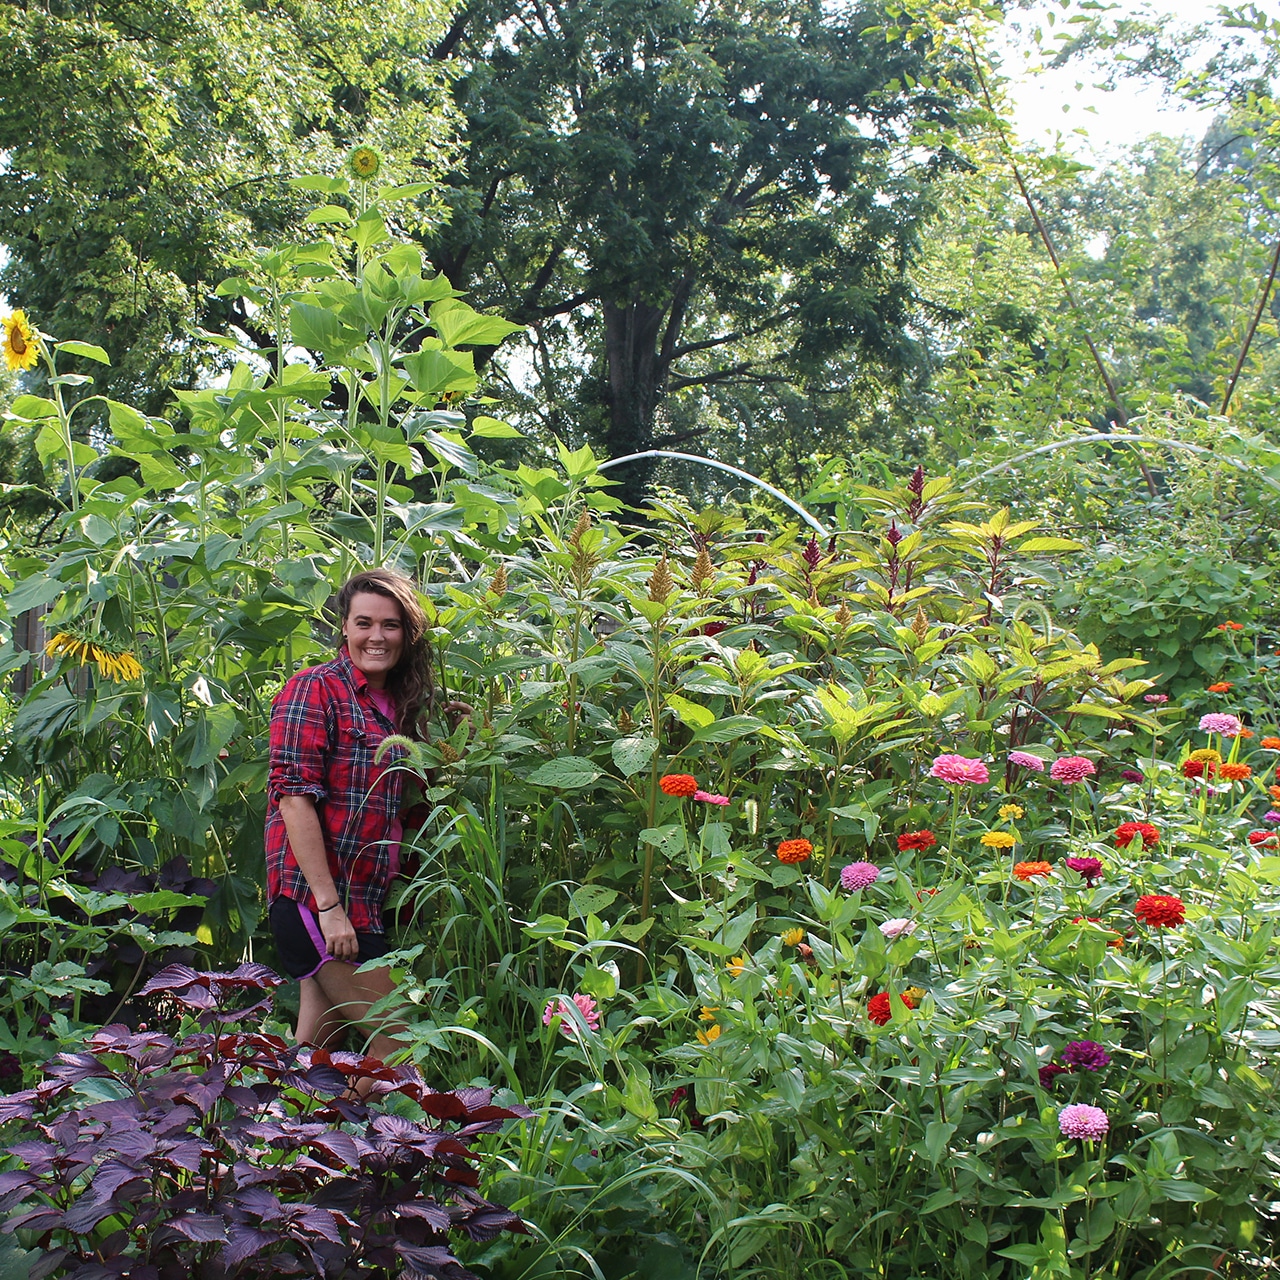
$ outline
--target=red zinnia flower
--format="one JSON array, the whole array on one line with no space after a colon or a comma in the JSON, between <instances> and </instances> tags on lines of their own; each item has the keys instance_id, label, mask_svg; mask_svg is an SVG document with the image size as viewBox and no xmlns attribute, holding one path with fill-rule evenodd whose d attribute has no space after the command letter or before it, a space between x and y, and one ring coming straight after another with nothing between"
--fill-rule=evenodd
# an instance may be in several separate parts
<instances>
[{"instance_id":1,"label":"red zinnia flower","mask_svg":"<svg viewBox=\"0 0 1280 1280\"><path fill-rule=\"evenodd\" d=\"M1141 836L1143 848L1148 849L1155 847L1159 843L1160 837L1159 829L1150 823L1140 822L1127 822L1119 825L1115 833L1115 843L1117 848L1126 848L1136 836Z\"/></svg>"},{"instance_id":2,"label":"red zinnia flower","mask_svg":"<svg viewBox=\"0 0 1280 1280\"><path fill-rule=\"evenodd\" d=\"M1205 762L1197 760L1188 759L1181 765L1183 776L1189 778L1199 778L1206 775L1212 777L1217 773L1218 764L1212 761Z\"/></svg>"},{"instance_id":3,"label":"red zinnia flower","mask_svg":"<svg viewBox=\"0 0 1280 1280\"><path fill-rule=\"evenodd\" d=\"M869 1019L878 1025L885 1025L891 1020L891 998L889 992L881 992L870 998L868 1002L867 1011ZM905 992L898 997L908 1009L915 1009L915 1002L910 995Z\"/></svg>"},{"instance_id":4,"label":"red zinnia flower","mask_svg":"<svg viewBox=\"0 0 1280 1280\"><path fill-rule=\"evenodd\" d=\"M811 842L803 838L795 838L782 841L779 845L777 851L777 856L780 861L786 864L797 864L806 860L811 856L813 849Z\"/></svg>"},{"instance_id":5,"label":"red zinnia flower","mask_svg":"<svg viewBox=\"0 0 1280 1280\"><path fill-rule=\"evenodd\" d=\"M1139 920L1154 927L1170 927L1182 924L1185 919L1185 905L1181 899L1175 896L1157 894L1140 896L1135 905L1135 913Z\"/></svg>"},{"instance_id":6,"label":"red zinnia flower","mask_svg":"<svg viewBox=\"0 0 1280 1280\"><path fill-rule=\"evenodd\" d=\"M897 844L899 851L925 850L937 844L937 837L930 830L923 830L916 832L908 832L900 833L897 837Z\"/></svg>"},{"instance_id":7,"label":"red zinnia flower","mask_svg":"<svg viewBox=\"0 0 1280 1280\"><path fill-rule=\"evenodd\" d=\"M1254 830L1248 834L1247 838L1249 843L1254 846L1262 846L1275 847L1280 841L1274 833L1262 830Z\"/></svg>"},{"instance_id":8,"label":"red zinnia flower","mask_svg":"<svg viewBox=\"0 0 1280 1280\"><path fill-rule=\"evenodd\" d=\"M685 798L691 797L698 789L698 783L694 776L686 774L669 774L661 777L659 781L660 788L665 794L676 797Z\"/></svg>"}]
</instances>

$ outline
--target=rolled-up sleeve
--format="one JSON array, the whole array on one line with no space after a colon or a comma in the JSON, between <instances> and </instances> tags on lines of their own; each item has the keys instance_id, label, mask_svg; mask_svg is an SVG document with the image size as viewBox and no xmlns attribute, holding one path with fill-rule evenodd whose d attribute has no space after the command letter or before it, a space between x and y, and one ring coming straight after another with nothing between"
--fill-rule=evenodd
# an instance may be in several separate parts
<instances>
[{"instance_id":1,"label":"rolled-up sleeve","mask_svg":"<svg viewBox=\"0 0 1280 1280\"><path fill-rule=\"evenodd\" d=\"M309 673L303 673L287 682L273 703L270 721L269 754L269 795L275 801L286 795L307 795L319 802L327 797L326 779L327 759L330 748L325 692L321 681L309 677Z\"/></svg>"}]
</instances>

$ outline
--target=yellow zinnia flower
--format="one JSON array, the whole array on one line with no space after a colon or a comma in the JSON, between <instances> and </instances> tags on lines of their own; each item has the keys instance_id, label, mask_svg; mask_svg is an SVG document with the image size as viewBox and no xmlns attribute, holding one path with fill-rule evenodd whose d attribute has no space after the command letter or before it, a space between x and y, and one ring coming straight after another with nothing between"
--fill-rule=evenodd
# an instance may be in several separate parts
<instances>
[{"instance_id":1,"label":"yellow zinnia flower","mask_svg":"<svg viewBox=\"0 0 1280 1280\"><path fill-rule=\"evenodd\" d=\"M785 946L795 946L802 942L805 936L803 928L797 926L786 930L781 936L781 940Z\"/></svg>"},{"instance_id":2,"label":"yellow zinnia flower","mask_svg":"<svg viewBox=\"0 0 1280 1280\"><path fill-rule=\"evenodd\" d=\"M11 370L29 370L35 365L38 357L39 342L23 310L15 310L2 322L3 328L3 346L7 367Z\"/></svg>"},{"instance_id":3,"label":"yellow zinnia flower","mask_svg":"<svg viewBox=\"0 0 1280 1280\"><path fill-rule=\"evenodd\" d=\"M1011 848L1017 843L1015 838L1011 833L1000 831L989 831L981 836L980 843L985 846L993 848Z\"/></svg>"},{"instance_id":4,"label":"yellow zinnia flower","mask_svg":"<svg viewBox=\"0 0 1280 1280\"><path fill-rule=\"evenodd\" d=\"M1021 820L1025 815L1025 810L1019 805L1011 803L1000 806L998 813L1001 820Z\"/></svg>"},{"instance_id":5,"label":"yellow zinnia flower","mask_svg":"<svg viewBox=\"0 0 1280 1280\"><path fill-rule=\"evenodd\" d=\"M701 1029L696 1032L699 1043L705 1046L710 1044L719 1038L722 1033L722 1029L719 1024L714 1023L705 1029Z\"/></svg>"},{"instance_id":6,"label":"yellow zinnia flower","mask_svg":"<svg viewBox=\"0 0 1280 1280\"><path fill-rule=\"evenodd\" d=\"M1214 749L1206 748L1192 751L1187 758L1190 760L1202 763L1210 762L1217 764L1222 762L1222 756L1220 752Z\"/></svg>"}]
</instances>

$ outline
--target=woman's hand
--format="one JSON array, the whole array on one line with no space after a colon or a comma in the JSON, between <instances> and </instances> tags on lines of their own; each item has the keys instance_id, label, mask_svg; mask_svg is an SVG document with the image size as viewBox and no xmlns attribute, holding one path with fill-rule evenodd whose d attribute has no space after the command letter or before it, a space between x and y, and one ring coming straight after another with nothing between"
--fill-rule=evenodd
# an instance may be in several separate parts
<instances>
[{"instance_id":1,"label":"woman's hand","mask_svg":"<svg viewBox=\"0 0 1280 1280\"><path fill-rule=\"evenodd\" d=\"M441 710L448 720L452 731L456 731L457 727L464 719L471 720L474 715L474 708L471 704L458 700L451 700L443 704ZM467 736L472 737L474 725L472 725Z\"/></svg>"},{"instance_id":2,"label":"woman's hand","mask_svg":"<svg viewBox=\"0 0 1280 1280\"><path fill-rule=\"evenodd\" d=\"M327 911L318 913L321 931L329 954L333 959L354 964L358 963L358 942L356 934L349 920L343 905L339 904Z\"/></svg>"}]
</instances>

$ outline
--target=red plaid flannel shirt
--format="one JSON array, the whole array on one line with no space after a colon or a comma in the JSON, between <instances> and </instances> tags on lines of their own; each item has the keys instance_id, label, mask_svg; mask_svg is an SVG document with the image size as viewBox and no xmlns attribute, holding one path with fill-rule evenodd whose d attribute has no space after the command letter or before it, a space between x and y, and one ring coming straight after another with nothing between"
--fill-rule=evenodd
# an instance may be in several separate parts
<instances>
[{"instance_id":1,"label":"red plaid flannel shirt","mask_svg":"<svg viewBox=\"0 0 1280 1280\"><path fill-rule=\"evenodd\" d=\"M268 899L290 898L314 912L319 907L290 849L278 800L286 794L314 797L335 886L355 931L366 933L384 933L382 913L390 882L389 832L399 812L404 774L390 767L405 751L392 748L375 764L376 748L395 730L374 705L365 676L354 666L345 647L335 660L299 672L288 681L272 703L268 799L265 833Z\"/></svg>"}]
</instances>

